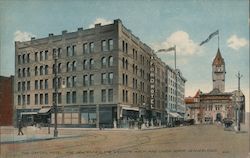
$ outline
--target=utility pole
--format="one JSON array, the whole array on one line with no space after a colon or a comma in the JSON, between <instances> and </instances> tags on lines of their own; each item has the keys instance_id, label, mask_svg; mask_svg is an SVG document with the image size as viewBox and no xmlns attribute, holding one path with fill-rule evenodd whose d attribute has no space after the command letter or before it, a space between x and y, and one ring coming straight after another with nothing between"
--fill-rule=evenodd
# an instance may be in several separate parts
<instances>
[{"instance_id":1,"label":"utility pole","mask_svg":"<svg viewBox=\"0 0 250 158\"><path fill-rule=\"evenodd\" d=\"M54 62L55 66L54 69L55 77L54 75L55 84L54 88L55 92L54 100L53 104L54 103L53 105L54 109L54 118L55 116L54 121L54 137L58 137L57 122L57 111L58 95L58 79L57 68L58 70L57 65L57 58L58 60L57 52L54 52L53 56L54 58Z\"/></svg>"},{"instance_id":2,"label":"utility pole","mask_svg":"<svg viewBox=\"0 0 250 158\"><path fill-rule=\"evenodd\" d=\"M241 117L240 116L241 112L241 108L240 95L240 79L244 76L240 74L240 72L238 72L238 74L236 76L238 79L238 92L236 94L236 103L237 109L236 107L237 111L237 130L240 131L240 121Z\"/></svg>"}]
</instances>

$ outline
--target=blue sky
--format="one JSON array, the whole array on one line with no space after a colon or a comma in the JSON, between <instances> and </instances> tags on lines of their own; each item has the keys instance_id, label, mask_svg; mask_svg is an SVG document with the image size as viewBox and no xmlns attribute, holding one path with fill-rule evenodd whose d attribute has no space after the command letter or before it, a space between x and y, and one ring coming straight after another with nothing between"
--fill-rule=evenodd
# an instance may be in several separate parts
<instances>
[{"instance_id":1,"label":"blue sky","mask_svg":"<svg viewBox=\"0 0 250 158\"><path fill-rule=\"evenodd\" d=\"M188 80L186 84L186 96L193 96L196 90L200 89L204 92L208 92L212 89L211 68L212 61L218 49L217 41L217 37L213 38L207 43L200 47L199 43L207 38L209 34L219 29L220 33L220 50L225 60L227 73L226 76L226 91L231 91L237 88L237 79L235 75L239 70L243 75L241 87L246 96L248 106L249 104L249 4L249 0L209 0L175 0L148 0L144 1L140 0L114 1L116 0L80 1L75 0L71 1L61 0L51 1L47 0L19 1L10 1L0 0L0 74L6 76L14 74L14 39L24 40L33 36L40 38L48 36L48 33L61 34L61 30L76 31L78 27L89 28L90 25L96 22L108 23L118 18L122 20L123 24L144 42L156 50L157 49L169 47L173 45L177 45L177 67L180 68L185 78ZM173 53L163 54L163 53L158 55L168 64L173 65Z\"/></svg>"}]
</instances>

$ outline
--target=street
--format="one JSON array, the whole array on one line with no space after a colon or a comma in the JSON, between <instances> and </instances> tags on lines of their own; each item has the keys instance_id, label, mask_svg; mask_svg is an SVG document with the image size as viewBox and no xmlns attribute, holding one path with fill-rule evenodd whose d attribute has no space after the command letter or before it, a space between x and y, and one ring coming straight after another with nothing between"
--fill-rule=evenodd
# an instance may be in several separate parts
<instances>
[{"instance_id":1,"label":"street","mask_svg":"<svg viewBox=\"0 0 250 158\"><path fill-rule=\"evenodd\" d=\"M196 157L201 158L218 158L222 157L229 158L247 158L249 151L249 140L247 132L236 133L232 131L224 131L223 127L212 125L196 125L194 126L188 126L172 128L167 128L139 131L141 130L110 130L106 129L102 130L61 129L59 129L59 135L67 135L72 137L60 138L56 139L35 141L31 142L7 143L1 144L1 158L40 158L44 157L61 158L79 158L88 157L121 158L144 157L149 158L153 157L160 158L173 157L171 158L179 157L192 158ZM47 129L43 128L40 132L46 133ZM1 134L7 131L1 130Z\"/></svg>"}]
</instances>

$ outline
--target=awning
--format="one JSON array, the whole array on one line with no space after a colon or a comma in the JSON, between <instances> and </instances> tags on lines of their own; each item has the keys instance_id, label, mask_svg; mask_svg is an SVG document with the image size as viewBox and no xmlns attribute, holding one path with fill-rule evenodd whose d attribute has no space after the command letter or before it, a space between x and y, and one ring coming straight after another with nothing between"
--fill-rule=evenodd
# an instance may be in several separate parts
<instances>
[{"instance_id":1,"label":"awning","mask_svg":"<svg viewBox=\"0 0 250 158\"><path fill-rule=\"evenodd\" d=\"M21 115L36 115L38 113L36 112L21 112Z\"/></svg>"},{"instance_id":2,"label":"awning","mask_svg":"<svg viewBox=\"0 0 250 158\"><path fill-rule=\"evenodd\" d=\"M52 109L49 107L47 108L41 108L38 112L38 114L46 114Z\"/></svg>"},{"instance_id":3,"label":"awning","mask_svg":"<svg viewBox=\"0 0 250 158\"><path fill-rule=\"evenodd\" d=\"M122 109L126 110L139 111L139 108L135 107L122 107Z\"/></svg>"},{"instance_id":4,"label":"awning","mask_svg":"<svg viewBox=\"0 0 250 158\"><path fill-rule=\"evenodd\" d=\"M179 117L178 113L172 112L168 112L168 114L172 117Z\"/></svg>"}]
</instances>

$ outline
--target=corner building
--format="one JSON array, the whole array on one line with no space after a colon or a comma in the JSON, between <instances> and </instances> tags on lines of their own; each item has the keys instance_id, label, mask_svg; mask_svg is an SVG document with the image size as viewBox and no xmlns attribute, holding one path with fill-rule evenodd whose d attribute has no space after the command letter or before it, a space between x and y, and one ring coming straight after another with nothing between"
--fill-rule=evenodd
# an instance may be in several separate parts
<instances>
[{"instance_id":1,"label":"corner building","mask_svg":"<svg viewBox=\"0 0 250 158\"><path fill-rule=\"evenodd\" d=\"M59 126L76 127L128 127L134 125L134 122L140 118L144 121L152 121L156 124L164 119L164 74L165 64L154 54L152 49L142 42L121 24L123 23L118 19L112 24L101 26L101 24L96 24L94 28L84 30L80 28L75 32L62 31L62 35L57 35L49 34L47 38L36 39L32 37L30 41L22 42L15 42L16 63L15 66L15 96L14 103L16 110L16 118L22 118L26 124L39 123L54 123L54 113L53 104L57 97L58 109L57 119ZM151 57L154 56L155 70L156 81L154 79L155 90L151 91L150 75ZM58 86L58 93L56 98L55 87ZM57 64L55 64L55 56L52 54L56 54ZM152 98L154 106L151 104ZM54 76L57 71L57 77Z\"/></svg>"}]
</instances>

